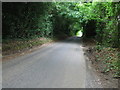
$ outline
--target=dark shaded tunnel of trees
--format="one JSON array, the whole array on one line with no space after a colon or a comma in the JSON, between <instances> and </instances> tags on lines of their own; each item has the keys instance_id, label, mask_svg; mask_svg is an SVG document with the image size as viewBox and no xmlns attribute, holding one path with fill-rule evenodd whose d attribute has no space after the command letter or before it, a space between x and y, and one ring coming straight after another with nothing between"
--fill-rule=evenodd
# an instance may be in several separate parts
<instances>
[{"instance_id":1,"label":"dark shaded tunnel of trees","mask_svg":"<svg viewBox=\"0 0 120 90\"><path fill-rule=\"evenodd\" d=\"M83 32L85 37L89 38L94 37L95 37L97 33L96 32L96 21L94 20L88 20L88 22L87 23L83 25L83 29L84 31Z\"/></svg>"},{"instance_id":2,"label":"dark shaded tunnel of trees","mask_svg":"<svg viewBox=\"0 0 120 90\"><path fill-rule=\"evenodd\" d=\"M90 3L74 3L66 2L68 3L59 2L53 3L55 2L36 2L38 3L32 2L23 2L15 3L9 2L11 3L4 2L2 5L2 32L2 38L5 39L13 39L18 38L18 39L42 37L59 38L64 38L76 35L76 32L80 30L83 32L83 37L91 38L91 37L96 39L99 42L105 45L115 47L119 47L120 41L120 32L119 28L120 24L120 3L118 2L108 2L102 3L98 2Z\"/></svg>"}]
</instances>

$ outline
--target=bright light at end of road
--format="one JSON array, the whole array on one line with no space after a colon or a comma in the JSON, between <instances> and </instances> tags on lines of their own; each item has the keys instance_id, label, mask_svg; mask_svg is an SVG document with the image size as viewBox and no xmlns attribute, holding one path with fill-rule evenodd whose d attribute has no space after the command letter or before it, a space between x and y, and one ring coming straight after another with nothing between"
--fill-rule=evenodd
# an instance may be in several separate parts
<instances>
[{"instance_id":1,"label":"bright light at end of road","mask_svg":"<svg viewBox=\"0 0 120 90\"><path fill-rule=\"evenodd\" d=\"M82 37L83 34L82 31L78 31L76 34L77 37Z\"/></svg>"}]
</instances>

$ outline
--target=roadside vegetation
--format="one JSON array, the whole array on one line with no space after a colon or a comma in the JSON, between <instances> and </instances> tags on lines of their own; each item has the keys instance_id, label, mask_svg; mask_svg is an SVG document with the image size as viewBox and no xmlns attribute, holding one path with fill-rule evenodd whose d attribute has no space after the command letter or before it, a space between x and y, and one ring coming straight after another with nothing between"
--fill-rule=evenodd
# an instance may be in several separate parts
<instances>
[{"instance_id":1,"label":"roadside vegetation","mask_svg":"<svg viewBox=\"0 0 120 90\"><path fill-rule=\"evenodd\" d=\"M68 2L41 2L37 3L33 2L11 3L4 2L3 5L2 15L3 25L3 33L2 31L3 36L2 41L3 39L3 46L2 50L4 55L10 54L12 52L20 51L26 48L32 47L38 45L44 44L44 43L53 41L55 39L64 39L71 36L78 35L78 31L81 31L83 34L83 40L89 38L91 38L95 40L94 52L96 65L99 63L104 64L103 68L102 66L98 66L101 71L105 73L107 72L111 72L112 71L114 77L120 77L120 58L119 60L120 52L120 3L118 2L93 2L95 1L88 3L77 2L76 3ZM102 69L100 69L100 67L102 67Z\"/></svg>"},{"instance_id":2,"label":"roadside vegetation","mask_svg":"<svg viewBox=\"0 0 120 90\"><path fill-rule=\"evenodd\" d=\"M50 38L37 38L33 39L23 39L25 40L21 39L23 40L19 39L14 40L12 39L11 41L11 39L4 41L3 45L2 43L3 47L2 50L3 50L2 54L4 55L2 56L7 55L8 55L16 53L23 51L28 50L36 46L39 46L43 44L53 42L54 40Z\"/></svg>"},{"instance_id":3,"label":"roadside vegetation","mask_svg":"<svg viewBox=\"0 0 120 90\"><path fill-rule=\"evenodd\" d=\"M118 59L119 51L117 48L104 47L99 45L97 45L95 49L96 50L95 53L96 60L94 60L98 63L100 63L98 68L98 70L99 68L102 73L106 73L106 75L109 71L112 75L112 77L116 77L114 78L120 77L119 74L120 76L120 71L119 70L120 66L120 62L118 62L119 57Z\"/></svg>"}]
</instances>

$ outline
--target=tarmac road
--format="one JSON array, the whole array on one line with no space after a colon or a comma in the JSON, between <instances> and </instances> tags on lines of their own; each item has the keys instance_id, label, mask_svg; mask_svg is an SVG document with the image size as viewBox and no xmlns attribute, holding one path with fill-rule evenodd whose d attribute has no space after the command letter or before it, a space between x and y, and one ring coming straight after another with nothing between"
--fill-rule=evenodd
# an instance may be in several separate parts
<instances>
[{"instance_id":1,"label":"tarmac road","mask_svg":"<svg viewBox=\"0 0 120 90\"><path fill-rule=\"evenodd\" d=\"M45 46L29 54L10 60L4 61L2 64L2 87L5 88L92 88L101 87L98 83L96 86L96 82L94 83L93 81L98 79L94 73L92 73L92 69L87 66L90 66L86 62L80 38L76 37L72 37L64 41L54 43L47 46Z\"/></svg>"}]
</instances>

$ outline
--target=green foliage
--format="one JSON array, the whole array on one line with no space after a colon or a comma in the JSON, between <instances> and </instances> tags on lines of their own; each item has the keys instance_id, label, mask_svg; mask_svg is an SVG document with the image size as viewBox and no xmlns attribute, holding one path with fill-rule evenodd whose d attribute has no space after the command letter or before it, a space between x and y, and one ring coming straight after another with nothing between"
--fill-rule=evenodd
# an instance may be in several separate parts
<instances>
[{"instance_id":1,"label":"green foliage","mask_svg":"<svg viewBox=\"0 0 120 90\"><path fill-rule=\"evenodd\" d=\"M67 36L75 35L77 31L82 30L85 37L87 37L87 35L95 36L97 41L101 43L106 46L116 47L120 47L120 31L118 26L120 24L120 20L118 20L118 18L120 11L120 3L116 2L97 2L87 3L73 2L75 3L69 2L65 2L67 3L61 2L50 3L46 2L34 3L27 2L29 3L24 2L26 3L3 3L3 29L3 38L19 38L48 37L52 37L56 35L69 35Z\"/></svg>"},{"instance_id":2,"label":"green foliage","mask_svg":"<svg viewBox=\"0 0 120 90\"><path fill-rule=\"evenodd\" d=\"M118 28L117 24L118 22L116 16L117 18L118 14L117 16L118 8L119 3L107 2L105 3L96 3L92 4L96 7L92 7L94 11L94 14L97 15L93 17L95 17L94 19L98 21L97 24L96 29L97 35L96 37L98 40L99 41L103 44L107 46L118 47L118 37L119 39L118 34L118 30L117 26Z\"/></svg>"},{"instance_id":3,"label":"green foliage","mask_svg":"<svg viewBox=\"0 0 120 90\"><path fill-rule=\"evenodd\" d=\"M3 38L9 37L14 38L22 38L26 37L27 38L34 37L38 37L51 36L55 33L64 33L68 35L74 35L78 30L83 29L85 34L86 33L88 33L85 31L87 23L91 23L88 21L92 20L96 21L96 34L97 32L96 38L102 43L109 46L118 46L118 44L116 42L120 41L119 39L118 41L118 28L117 26L118 22L117 18L119 14L120 8L120 7L119 3L110 2L106 2L100 3L102 2L84 3L73 3L69 2L63 3L65 2L48 3L44 3L40 2L42 3L3 3ZM91 27L93 26L95 25L91 25Z\"/></svg>"},{"instance_id":4,"label":"green foliage","mask_svg":"<svg viewBox=\"0 0 120 90\"><path fill-rule=\"evenodd\" d=\"M3 21L3 38L25 38L38 37L51 36L52 30L53 28L51 18L52 18L52 14L51 9L52 11L52 3L28 3L30 2L26 3L5 3L7 2L3 3L3 12L2 10L3 14L2 13ZM51 7L48 6L51 5Z\"/></svg>"}]
</instances>

